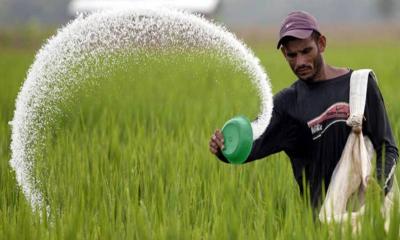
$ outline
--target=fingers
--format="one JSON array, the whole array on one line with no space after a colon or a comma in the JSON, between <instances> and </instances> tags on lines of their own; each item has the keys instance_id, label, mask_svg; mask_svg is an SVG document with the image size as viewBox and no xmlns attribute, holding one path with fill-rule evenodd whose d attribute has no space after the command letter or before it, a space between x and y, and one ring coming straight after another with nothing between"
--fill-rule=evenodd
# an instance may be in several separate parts
<instances>
[{"instance_id":1,"label":"fingers","mask_svg":"<svg viewBox=\"0 0 400 240\"><path fill-rule=\"evenodd\" d=\"M218 129L217 129L212 136L211 139L209 143L209 150L214 154L218 154L216 153L220 150L218 149L224 149L224 139L222 134L220 130Z\"/></svg>"},{"instance_id":2,"label":"fingers","mask_svg":"<svg viewBox=\"0 0 400 240\"><path fill-rule=\"evenodd\" d=\"M222 140L223 143L224 139L224 138L222 133L218 128L215 132L215 134L218 138Z\"/></svg>"},{"instance_id":3,"label":"fingers","mask_svg":"<svg viewBox=\"0 0 400 240\"><path fill-rule=\"evenodd\" d=\"M222 134L218 128L215 132L213 138L214 136L214 140L217 144L220 149L223 149L224 147L224 139Z\"/></svg>"},{"instance_id":4,"label":"fingers","mask_svg":"<svg viewBox=\"0 0 400 240\"><path fill-rule=\"evenodd\" d=\"M211 153L216 154L218 153L218 147L216 146L210 146L209 149Z\"/></svg>"},{"instance_id":5,"label":"fingers","mask_svg":"<svg viewBox=\"0 0 400 240\"><path fill-rule=\"evenodd\" d=\"M217 154L219 148L217 143L216 143L214 139L214 134L211 138L211 139L209 143L209 147L210 151L214 154Z\"/></svg>"}]
</instances>

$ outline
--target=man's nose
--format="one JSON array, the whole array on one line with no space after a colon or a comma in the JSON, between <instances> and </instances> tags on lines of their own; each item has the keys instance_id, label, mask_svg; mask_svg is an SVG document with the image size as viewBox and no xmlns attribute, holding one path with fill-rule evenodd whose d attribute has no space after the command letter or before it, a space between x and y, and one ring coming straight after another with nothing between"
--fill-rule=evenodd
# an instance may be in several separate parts
<instances>
[{"instance_id":1,"label":"man's nose","mask_svg":"<svg viewBox=\"0 0 400 240\"><path fill-rule=\"evenodd\" d=\"M296 66L301 66L306 64L307 63L306 58L304 55L300 54L299 53L296 59Z\"/></svg>"}]
</instances>

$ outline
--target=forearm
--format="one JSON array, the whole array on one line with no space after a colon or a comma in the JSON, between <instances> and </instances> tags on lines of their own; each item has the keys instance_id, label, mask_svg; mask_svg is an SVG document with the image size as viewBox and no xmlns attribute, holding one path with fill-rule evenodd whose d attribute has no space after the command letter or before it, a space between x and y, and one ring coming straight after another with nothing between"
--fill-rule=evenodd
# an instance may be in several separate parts
<instances>
[{"instance_id":1,"label":"forearm","mask_svg":"<svg viewBox=\"0 0 400 240\"><path fill-rule=\"evenodd\" d=\"M377 177L379 181L381 186L386 194L387 193L391 190L392 184L395 176L395 172L396 166L398 159L398 151L396 147L390 145L386 145L382 148L386 150L382 154L382 149L377 150L377 164L376 162Z\"/></svg>"},{"instance_id":2,"label":"forearm","mask_svg":"<svg viewBox=\"0 0 400 240\"><path fill-rule=\"evenodd\" d=\"M283 144L287 144L286 143L290 138L287 137L285 130L282 130L281 122L277 121L276 117L273 117L271 123L267 128L265 132L257 139L253 141L251 152L247 158L243 163L248 163L258 159L260 159L280 151L283 149ZM226 163L230 163L228 159L224 156L221 150L220 150L215 154L218 159Z\"/></svg>"}]
</instances>

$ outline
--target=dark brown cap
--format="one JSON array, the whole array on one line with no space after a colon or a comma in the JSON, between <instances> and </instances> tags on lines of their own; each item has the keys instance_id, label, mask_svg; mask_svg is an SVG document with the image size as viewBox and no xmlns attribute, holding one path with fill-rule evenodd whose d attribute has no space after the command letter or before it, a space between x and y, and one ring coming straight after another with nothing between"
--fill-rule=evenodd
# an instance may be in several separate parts
<instances>
[{"instance_id":1,"label":"dark brown cap","mask_svg":"<svg viewBox=\"0 0 400 240\"><path fill-rule=\"evenodd\" d=\"M277 46L278 50L282 43L282 38L289 36L294 37L300 39L305 39L311 36L312 32L316 31L320 33L319 28L317 24L317 20L313 16L308 13L304 11L296 11L288 14L288 15L284 20L281 27L279 35L279 40Z\"/></svg>"}]
</instances>

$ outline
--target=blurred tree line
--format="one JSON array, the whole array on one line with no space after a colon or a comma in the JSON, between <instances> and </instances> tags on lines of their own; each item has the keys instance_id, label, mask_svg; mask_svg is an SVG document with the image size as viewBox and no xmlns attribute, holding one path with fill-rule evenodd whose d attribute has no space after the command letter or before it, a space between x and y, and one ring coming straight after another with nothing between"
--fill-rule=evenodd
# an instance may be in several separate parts
<instances>
[{"instance_id":1,"label":"blurred tree line","mask_svg":"<svg viewBox=\"0 0 400 240\"><path fill-rule=\"evenodd\" d=\"M70 1L68 0L0 0L0 25L3 27L11 26L32 24L47 25L58 25L67 21L69 17L67 12L67 8Z\"/></svg>"},{"instance_id":2,"label":"blurred tree line","mask_svg":"<svg viewBox=\"0 0 400 240\"><path fill-rule=\"evenodd\" d=\"M322 18L328 15L336 14L341 15L335 18L329 18L328 21L345 21L356 18L360 18L361 22L372 19L390 20L391 19L400 19L400 0L326 0L322 1L318 0L222 0L222 5L221 10L217 14L217 18L228 25L244 22L243 23L263 25L267 23L272 24L280 23L277 19L281 19L291 8L302 8L305 10L309 10ZM14 27L18 25L33 25L58 26L73 18L68 12L68 6L71 0L0 0L0 28L9 27ZM258 22L254 21L254 14L259 14ZM338 12L329 13L331 9L336 9ZM271 22L272 18L276 22ZM340 11L342 9L347 11ZM343 16L344 13L348 15Z\"/></svg>"},{"instance_id":3,"label":"blurred tree line","mask_svg":"<svg viewBox=\"0 0 400 240\"><path fill-rule=\"evenodd\" d=\"M384 18L389 18L395 15L396 11L396 0L377 0L377 5L380 12Z\"/></svg>"}]
</instances>

